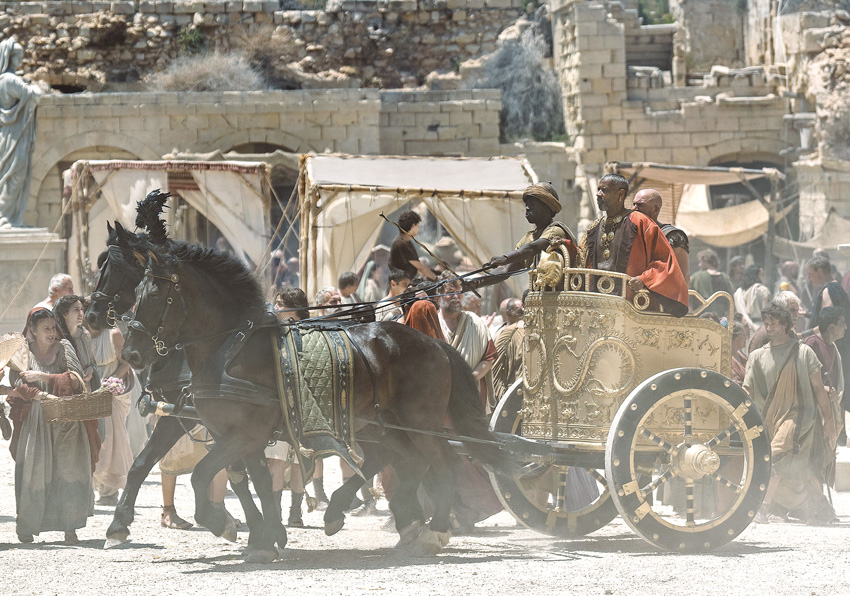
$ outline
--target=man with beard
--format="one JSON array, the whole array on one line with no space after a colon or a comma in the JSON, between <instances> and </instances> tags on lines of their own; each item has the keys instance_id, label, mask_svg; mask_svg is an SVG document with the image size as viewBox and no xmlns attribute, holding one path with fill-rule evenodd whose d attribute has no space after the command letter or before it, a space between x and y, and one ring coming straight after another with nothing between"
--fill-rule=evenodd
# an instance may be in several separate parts
<instances>
[{"instance_id":1,"label":"man with beard","mask_svg":"<svg viewBox=\"0 0 850 596\"><path fill-rule=\"evenodd\" d=\"M656 223L644 214L624 208L624 203L629 191L628 180L617 174L608 174L599 179L596 197L598 206L606 214L593 223L581 240L579 250L587 267L626 274L630 277L626 296L630 301L636 292L649 290L649 310L668 312L680 318L688 312L688 293L687 284L671 246ZM613 293L618 293L619 289L617 282Z\"/></svg>"},{"instance_id":2,"label":"man with beard","mask_svg":"<svg viewBox=\"0 0 850 596\"><path fill-rule=\"evenodd\" d=\"M486 325L481 318L473 313L461 310L461 282L449 272L443 272L439 278L444 282L441 288L439 322L445 340L460 352L472 370L472 374L479 383L482 402L488 414L494 406L492 369L497 353ZM452 507L452 530L455 535L470 531L476 523L500 511L502 507L493 491L487 474L481 466L473 463L462 455L463 468L459 471L455 497Z\"/></svg>"}]
</instances>

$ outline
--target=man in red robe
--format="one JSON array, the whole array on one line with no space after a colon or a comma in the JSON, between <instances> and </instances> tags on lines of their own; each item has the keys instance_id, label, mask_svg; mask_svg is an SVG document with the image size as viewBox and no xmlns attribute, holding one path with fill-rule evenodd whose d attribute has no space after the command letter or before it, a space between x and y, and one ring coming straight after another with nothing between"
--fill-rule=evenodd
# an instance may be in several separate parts
<instances>
[{"instance_id":1,"label":"man in red robe","mask_svg":"<svg viewBox=\"0 0 850 596\"><path fill-rule=\"evenodd\" d=\"M631 278L628 282L627 298L632 299L635 292L645 289L649 291L650 301L649 310L668 312L680 318L688 312L688 293L687 284L671 246L659 227L653 220L639 212L626 209L624 203L629 191L628 180L617 174L608 174L599 179L596 202L605 215L592 224L580 241L580 251L584 256L586 267L627 274Z\"/></svg>"}]
</instances>

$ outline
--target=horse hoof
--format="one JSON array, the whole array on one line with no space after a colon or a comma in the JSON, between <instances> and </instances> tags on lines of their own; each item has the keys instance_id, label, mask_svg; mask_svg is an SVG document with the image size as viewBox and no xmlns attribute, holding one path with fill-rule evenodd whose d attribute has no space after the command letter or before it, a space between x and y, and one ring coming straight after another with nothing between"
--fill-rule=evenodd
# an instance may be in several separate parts
<instances>
[{"instance_id":1,"label":"horse hoof","mask_svg":"<svg viewBox=\"0 0 850 596\"><path fill-rule=\"evenodd\" d=\"M325 522L324 531L327 536L331 536L335 534L340 531L343 527L345 522L345 518L343 517L339 519L329 522Z\"/></svg>"},{"instance_id":2,"label":"horse hoof","mask_svg":"<svg viewBox=\"0 0 850 596\"><path fill-rule=\"evenodd\" d=\"M422 524L419 520L413 522L403 529L399 530L400 539L394 548L402 548L413 542L418 536L422 529Z\"/></svg>"},{"instance_id":3,"label":"horse hoof","mask_svg":"<svg viewBox=\"0 0 850 596\"><path fill-rule=\"evenodd\" d=\"M107 537L103 547L104 550L107 550L118 547L128 542L128 537L118 537L114 536L112 537Z\"/></svg>"},{"instance_id":4,"label":"horse hoof","mask_svg":"<svg viewBox=\"0 0 850 596\"><path fill-rule=\"evenodd\" d=\"M228 518L225 528L220 537L222 537L230 542L237 542L237 526L235 522L232 518Z\"/></svg>"},{"instance_id":5,"label":"horse hoof","mask_svg":"<svg viewBox=\"0 0 850 596\"><path fill-rule=\"evenodd\" d=\"M276 549L272 550L254 550L248 554L245 560L246 563L257 564L270 564L278 558L278 553Z\"/></svg>"},{"instance_id":6,"label":"horse hoof","mask_svg":"<svg viewBox=\"0 0 850 596\"><path fill-rule=\"evenodd\" d=\"M437 554L448 544L450 536L450 532L435 532L426 526L410 545L411 553L417 556L422 556L431 557Z\"/></svg>"}]
</instances>

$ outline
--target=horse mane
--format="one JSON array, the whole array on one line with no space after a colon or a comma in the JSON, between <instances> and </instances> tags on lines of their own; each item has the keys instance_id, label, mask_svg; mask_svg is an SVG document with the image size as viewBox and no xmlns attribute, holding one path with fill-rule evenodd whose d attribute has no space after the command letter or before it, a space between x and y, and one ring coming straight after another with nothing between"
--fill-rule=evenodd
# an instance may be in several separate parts
<instances>
[{"instance_id":1,"label":"horse mane","mask_svg":"<svg viewBox=\"0 0 850 596\"><path fill-rule=\"evenodd\" d=\"M164 256L176 258L180 261L194 265L228 290L223 295L235 305L246 307L261 305L264 303L264 293L260 284L254 275L243 262L227 253L197 245L179 241L171 240ZM158 254L164 254L157 250Z\"/></svg>"}]
</instances>

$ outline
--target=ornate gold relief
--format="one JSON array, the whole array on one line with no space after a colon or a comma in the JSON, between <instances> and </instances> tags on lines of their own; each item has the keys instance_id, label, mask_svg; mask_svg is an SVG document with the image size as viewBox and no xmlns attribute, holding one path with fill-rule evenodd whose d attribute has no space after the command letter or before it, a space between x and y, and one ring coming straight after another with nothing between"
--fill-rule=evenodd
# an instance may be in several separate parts
<instances>
[{"instance_id":1,"label":"ornate gold relief","mask_svg":"<svg viewBox=\"0 0 850 596\"><path fill-rule=\"evenodd\" d=\"M694 345L694 340L695 332L687 330L668 330L668 349L692 349Z\"/></svg>"}]
</instances>

